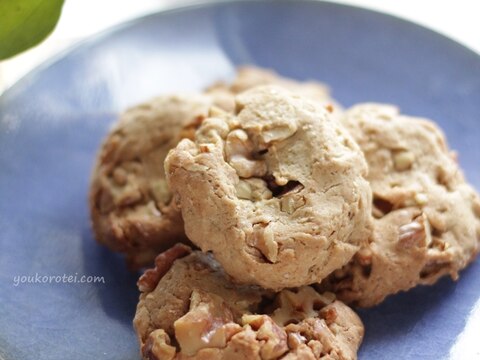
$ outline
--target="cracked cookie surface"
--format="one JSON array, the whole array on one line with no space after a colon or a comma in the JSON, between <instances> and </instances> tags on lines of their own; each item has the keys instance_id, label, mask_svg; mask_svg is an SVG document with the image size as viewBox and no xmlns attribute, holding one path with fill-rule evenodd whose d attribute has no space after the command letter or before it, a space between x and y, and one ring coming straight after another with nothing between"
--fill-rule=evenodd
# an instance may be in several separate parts
<instances>
[{"instance_id":1,"label":"cracked cookie surface","mask_svg":"<svg viewBox=\"0 0 480 360\"><path fill-rule=\"evenodd\" d=\"M205 95L174 95L159 97L129 109L123 114L107 136L98 154L92 177L90 192L90 203L91 217L96 239L114 250L126 253L128 262L134 268L150 264L158 253L177 242L187 241L183 228L183 223L180 212L171 204L171 195L166 182L163 164L168 151L177 145L181 138L193 137L194 132L208 112L210 107L222 98ZM220 105L228 107L228 102L225 106L220 100Z\"/></svg>"},{"instance_id":2,"label":"cracked cookie surface","mask_svg":"<svg viewBox=\"0 0 480 360\"><path fill-rule=\"evenodd\" d=\"M220 113L205 120L197 132L194 141L184 139L168 155L165 164L168 182L184 218L186 232L190 240L204 251L211 251L229 275L239 282L259 285L272 289L300 286L320 281L330 273L347 263L356 251L369 230L371 215L370 189L365 179L366 163L360 150L349 134L322 106L274 86L264 86L242 93L236 97L236 114Z\"/></svg>"},{"instance_id":3,"label":"cracked cookie surface","mask_svg":"<svg viewBox=\"0 0 480 360\"><path fill-rule=\"evenodd\" d=\"M332 293L321 294L308 286L293 290L285 290L279 293L274 293L255 286L238 286L233 283L211 256L197 251L190 253L189 247L178 245L157 257L155 269L148 270L138 281L141 294L134 322L144 359L155 360L190 359L250 359L254 360L273 359L314 359L347 360L356 359L356 354L362 340L364 330L360 319L350 308L335 299Z\"/></svg>"},{"instance_id":4,"label":"cracked cookie surface","mask_svg":"<svg viewBox=\"0 0 480 360\"><path fill-rule=\"evenodd\" d=\"M449 275L454 279L458 278L458 272L471 262L479 251L480 233L480 200L474 189L466 183L454 153L448 149L444 136L440 129L430 121L401 115L396 107L378 104L364 104L353 107L344 114L344 123L360 146L366 157L369 167L368 179L372 187L373 199L374 230L369 245L361 249L346 267L335 272L321 287L334 291L344 301L362 306L372 306L382 301L386 296L422 284L431 285L444 275Z\"/></svg>"}]
</instances>

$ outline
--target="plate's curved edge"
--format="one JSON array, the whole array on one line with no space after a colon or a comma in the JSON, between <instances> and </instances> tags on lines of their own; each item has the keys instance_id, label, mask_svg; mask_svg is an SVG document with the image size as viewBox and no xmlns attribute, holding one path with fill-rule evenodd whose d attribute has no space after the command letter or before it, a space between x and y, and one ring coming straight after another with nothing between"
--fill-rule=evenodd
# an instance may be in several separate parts
<instances>
[{"instance_id":1,"label":"plate's curved edge","mask_svg":"<svg viewBox=\"0 0 480 360\"><path fill-rule=\"evenodd\" d=\"M33 78L44 70L54 65L70 54L88 45L94 45L109 36L117 32L128 28L148 19L160 16L167 16L179 12L187 11L199 8L214 7L220 5L224 5L248 3L268 3L277 4L281 3L296 4L326 4L330 6L346 8L350 9L388 17L395 21L401 22L417 28L422 31L426 31L440 38L472 56L477 57L480 61L480 54L467 46L447 36L432 29L405 18L375 10L354 5L321 0L198 0L189 0L189 2L179 5L173 5L152 13L140 16L112 26L105 29L76 42L68 46L41 63L25 74L3 92L0 96L0 101L9 96L9 94L28 82L30 78Z\"/></svg>"},{"instance_id":2,"label":"plate's curved edge","mask_svg":"<svg viewBox=\"0 0 480 360\"><path fill-rule=\"evenodd\" d=\"M143 15L124 21L92 34L69 45L35 66L6 89L0 95L0 100L8 96L9 93L15 91L17 87L23 85L23 83L28 82L29 78L34 77L39 73L60 61L68 55L78 50L84 46L90 45L94 45L111 35L117 32L128 28L148 19L160 16L167 16L178 12L222 4L248 2L259 2L261 1L272 2L276 0L188 0L188 2L178 5L168 5L164 8L158 11ZM295 1L316 2L316 0L292 0L291 2ZM41 43L36 46L41 46Z\"/></svg>"}]
</instances>

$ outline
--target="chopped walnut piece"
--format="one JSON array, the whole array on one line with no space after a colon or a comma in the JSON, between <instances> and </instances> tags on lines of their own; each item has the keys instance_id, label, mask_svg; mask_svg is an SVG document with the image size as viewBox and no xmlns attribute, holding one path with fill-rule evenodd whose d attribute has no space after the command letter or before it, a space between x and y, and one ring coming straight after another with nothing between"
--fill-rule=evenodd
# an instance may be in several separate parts
<instances>
[{"instance_id":1,"label":"chopped walnut piece","mask_svg":"<svg viewBox=\"0 0 480 360\"><path fill-rule=\"evenodd\" d=\"M208 144L208 143L206 144L200 144L199 147L201 153L210 153L214 151L214 148L212 144Z\"/></svg>"},{"instance_id":2,"label":"chopped walnut piece","mask_svg":"<svg viewBox=\"0 0 480 360\"><path fill-rule=\"evenodd\" d=\"M200 142L205 144L206 143L218 143L222 139L226 137L229 131L229 128L226 122L216 117L210 117L205 120L195 134L195 138Z\"/></svg>"},{"instance_id":3,"label":"chopped walnut piece","mask_svg":"<svg viewBox=\"0 0 480 360\"><path fill-rule=\"evenodd\" d=\"M152 332L147 339L142 349L142 355L145 359L154 360L174 360L176 353L176 347L169 345L171 344L170 339L167 333L162 329L157 329Z\"/></svg>"},{"instance_id":4,"label":"chopped walnut piece","mask_svg":"<svg viewBox=\"0 0 480 360\"><path fill-rule=\"evenodd\" d=\"M300 208L306 204L306 200L303 196L299 196L291 197L293 196L282 197L280 204L282 212L283 211L289 213L287 214L292 214L299 208Z\"/></svg>"},{"instance_id":5,"label":"chopped walnut piece","mask_svg":"<svg viewBox=\"0 0 480 360\"><path fill-rule=\"evenodd\" d=\"M179 258L183 257L189 254L191 250L188 246L181 244L177 244L165 252L158 255L155 260L155 268L146 270L144 274L140 278L137 283L138 288L142 292L150 292L154 290L157 285L159 281L168 271L171 267L174 261Z\"/></svg>"},{"instance_id":6,"label":"chopped walnut piece","mask_svg":"<svg viewBox=\"0 0 480 360\"><path fill-rule=\"evenodd\" d=\"M433 248L443 251L447 250L450 246L451 245L447 242L446 242L440 238L436 237L432 237L432 241L429 246L431 248Z\"/></svg>"},{"instance_id":7,"label":"chopped walnut piece","mask_svg":"<svg viewBox=\"0 0 480 360\"><path fill-rule=\"evenodd\" d=\"M320 316L326 320L327 325L334 323L337 318L338 315L336 309L332 307L331 308L327 308L320 310Z\"/></svg>"},{"instance_id":8,"label":"chopped walnut piece","mask_svg":"<svg viewBox=\"0 0 480 360\"><path fill-rule=\"evenodd\" d=\"M175 336L182 352L187 355L195 355L200 349L207 348L222 348L226 346L227 342L235 332L240 331L241 327L233 322L233 315L231 311L219 296L202 292L199 290L194 290L191 296L191 300L189 312L179 319L174 322Z\"/></svg>"},{"instance_id":9,"label":"chopped walnut piece","mask_svg":"<svg viewBox=\"0 0 480 360\"><path fill-rule=\"evenodd\" d=\"M236 193L239 199L252 200L252 190L250 184L243 180L240 180L238 184L235 186L236 190Z\"/></svg>"},{"instance_id":10,"label":"chopped walnut piece","mask_svg":"<svg viewBox=\"0 0 480 360\"><path fill-rule=\"evenodd\" d=\"M355 256L355 260L358 261L361 266L367 266L371 264L373 255L372 250L368 247L364 247L359 250Z\"/></svg>"},{"instance_id":11,"label":"chopped walnut piece","mask_svg":"<svg viewBox=\"0 0 480 360\"><path fill-rule=\"evenodd\" d=\"M288 335L288 344L290 348L295 349L306 342L307 339L302 335L298 332L289 332Z\"/></svg>"},{"instance_id":12,"label":"chopped walnut piece","mask_svg":"<svg viewBox=\"0 0 480 360\"><path fill-rule=\"evenodd\" d=\"M426 215L422 213L422 214L418 216L409 224L403 225L399 228L399 244L404 248L410 248L415 246L420 247L426 246L431 243L431 235L430 226Z\"/></svg>"},{"instance_id":13,"label":"chopped walnut piece","mask_svg":"<svg viewBox=\"0 0 480 360\"><path fill-rule=\"evenodd\" d=\"M274 263L277 261L279 249L278 248L278 244L275 240L273 230L268 226L262 229L264 230L257 231L256 236L256 240L255 247L259 249L262 254L271 262Z\"/></svg>"},{"instance_id":14,"label":"chopped walnut piece","mask_svg":"<svg viewBox=\"0 0 480 360\"><path fill-rule=\"evenodd\" d=\"M320 308L329 304L335 300L335 295L328 293L320 294L311 287L303 287L296 293L289 290L285 290L280 293L278 298L280 306L276 309L272 315L273 320L278 324L284 326L292 321L299 322L307 318L316 317Z\"/></svg>"},{"instance_id":15,"label":"chopped walnut piece","mask_svg":"<svg viewBox=\"0 0 480 360\"><path fill-rule=\"evenodd\" d=\"M316 360L317 359L320 358L320 354L325 350L330 350L329 348L333 341L334 335L330 331L325 320L321 318L316 317L314 318L308 318L298 324L289 324L285 329L288 333L295 332L300 332L307 340L307 345L311 348Z\"/></svg>"},{"instance_id":16,"label":"chopped walnut piece","mask_svg":"<svg viewBox=\"0 0 480 360\"><path fill-rule=\"evenodd\" d=\"M208 118L214 117L223 116L226 114L226 111L221 108L217 106L212 106L209 110Z\"/></svg>"},{"instance_id":17,"label":"chopped walnut piece","mask_svg":"<svg viewBox=\"0 0 480 360\"><path fill-rule=\"evenodd\" d=\"M243 178L260 177L264 176L267 170L265 162L261 160L256 160L252 159L253 153L253 145L249 139L247 133L239 128L230 132L227 137L226 142L225 149L227 160L231 166L235 169L239 176Z\"/></svg>"},{"instance_id":18,"label":"chopped walnut piece","mask_svg":"<svg viewBox=\"0 0 480 360\"><path fill-rule=\"evenodd\" d=\"M191 172L204 172L208 170L208 167L204 165L194 163L186 165L185 169Z\"/></svg>"},{"instance_id":19,"label":"chopped walnut piece","mask_svg":"<svg viewBox=\"0 0 480 360\"><path fill-rule=\"evenodd\" d=\"M134 181L134 175L127 176L126 183L121 187L115 187L111 189L111 195L113 195L113 202L115 206L124 207L130 206L139 203L143 198L142 192L139 185Z\"/></svg>"},{"instance_id":20,"label":"chopped walnut piece","mask_svg":"<svg viewBox=\"0 0 480 360\"><path fill-rule=\"evenodd\" d=\"M319 359L322 357L322 353L324 353L324 346L320 341L314 340L310 340L308 343L308 347L312 350L313 356L314 354L315 359Z\"/></svg>"},{"instance_id":21,"label":"chopped walnut piece","mask_svg":"<svg viewBox=\"0 0 480 360\"><path fill-rule=\"evenodd\" d=\"M147 360L178 359L254 359L259 360L290 359L319 359L324 357L339 360L354 359L363 336L363 327L359 318L352 310L335 299L335 295L331 293L320 294L310 286L302 287L294 291L284 290L276 294L254 286L234 284L213 259L197 250L190 255L176 261L167 275L162 278L153 292L141 294L134 323L141 342L143 359Z\"/></svg>"},{"instance_id":22,"label":"chopped walnut piece","mask_svg":"<svg viewBox=\"0 0 480 360\"><path fill-rule=\"evenodd\" d=\"M294 134L297 130L295 124L289 123L281 124L273 126L270 128L264 128L263 132L259 134L262 139L264 144L269 144L275 141L279 141L284 140L288 138Z\"/></svg>"},{"instance_id":23,"label":"chopped walnut piece","mask_svg":"<svg viewBox=\"0 0 480 360\"><path fill-rule=\"evenodd\" d=\"M242 199L254 201L266 200L272 198L272 193L267 187L265 181L255 178L249 179L240 179L238 183L235 187L237 192L237 196Z\"/></svg>"},{"instance_id":24,"label":"chopped walnut piece","mask_svg":"<svg viewBox=\"0 0 480 360\"><path fill-rule=\"evenodd\" d=\"M402 171L407 170L411 168L415 160L415 156L412 152L408 151L402 151L398 152L395 152L393 156L394 166L397 171Z\"/></svg>"},{"instance_id":25,"label":"chopped walnut piece","mask_svg":"<svg viewBox=\"0 0 480 360\"><path fill-rule=\"evenodd\" d=\"M272 320L269 316L263 315L245 315L241 318L244 325L249 324L257 333L256 339L266 342L265 343L260 350L261 358L266 360L275 359L279 357L288 351L287 336L286 332L275 323Z\"/></svg>"},{"instance_id":26,"label":"chopped walnut piece","mask_svg":"<svg viewBox=\"0 0 480 360\"><path fill-rule=\"evenodd\" d=\"M428 200L428 196L426 194L422 193L417 193L414 198L417 205L423 206L423 205L427 204Z\"/></svg>"}]
</instances>

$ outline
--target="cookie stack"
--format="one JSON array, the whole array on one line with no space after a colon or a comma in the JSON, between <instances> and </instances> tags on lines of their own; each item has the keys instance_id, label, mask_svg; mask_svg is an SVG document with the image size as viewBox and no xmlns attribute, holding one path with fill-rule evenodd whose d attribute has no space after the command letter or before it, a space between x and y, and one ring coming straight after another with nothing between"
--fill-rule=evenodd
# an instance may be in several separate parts
<instances>
[{"instance_id":1,"label":"cookie stack","mask_svg":"<svg viewBox=\"0 0 480 360\"><path fill-rule=\"evenodd\" d=\"M367 307L376 305L388 296L421 284L432 284L445 274L458 279L458 272L472 262L480 248L480 199L472 187L466 183L453 152L448 149L443 133L430 121L401 115L395 106L363 103L345 111L331 98L325 85L311 82L299 83L260 68L240 68L232 84L216 83L201 94L163 96L125 111L100 148L91 183L90 202L93 228L98 241L126 255L129 266L135 269L149 267L137 282L141 293L134 322L144 359L355 359L365 331L359 318L348 305Z\"/></svg>"}]
</instances>

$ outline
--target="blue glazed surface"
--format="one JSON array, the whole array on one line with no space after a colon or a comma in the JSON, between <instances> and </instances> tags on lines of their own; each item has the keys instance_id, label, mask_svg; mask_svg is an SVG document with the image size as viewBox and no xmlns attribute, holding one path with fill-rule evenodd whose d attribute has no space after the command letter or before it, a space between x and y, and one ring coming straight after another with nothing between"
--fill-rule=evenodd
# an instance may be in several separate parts
<instances>
[{"instance_id":1,"label":"blue glazed surface","mask_svg":"<svg viewBox=\"0 0 480 360\"><path fill-rule=\"evenodd\" d=\"M446 38L415 25L381 14L350 7L310 1L270 1L214 4L157 14L140 19L86 42L27 76L0 98L0 359L138 359L137 343L131 325L137 299L136 276L125 269L122 259L94 242L89 225L87 203L88 182L95 152L112 121L125 107L157 94L175 91L197 90L217 79L231 77L236 64L250 63L273 68L285 75L300 79L312 78L328 82L338 100L347 106L356 102L372 100L397 103L405 113L434 118L446 132L451 146L459 152L461 163L470 181L480 189L480 141L480 57ZM478 261L465 271L457 283L444 279L431 288L419 288L389 299L377 308L359 312L366 325L366 336L359 359L447 359L451 348L464 328L472 309L480 304L480 265ZM36 275L102 275L106 283L86 284L58 283L14 284L15 276Z\"/></svg>"}]
</instances>

